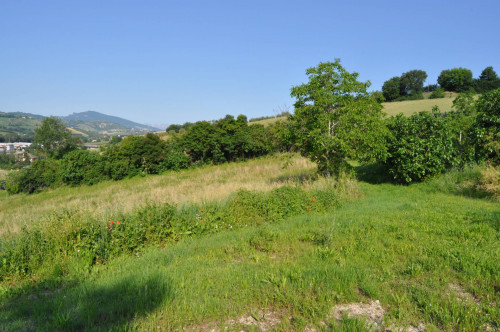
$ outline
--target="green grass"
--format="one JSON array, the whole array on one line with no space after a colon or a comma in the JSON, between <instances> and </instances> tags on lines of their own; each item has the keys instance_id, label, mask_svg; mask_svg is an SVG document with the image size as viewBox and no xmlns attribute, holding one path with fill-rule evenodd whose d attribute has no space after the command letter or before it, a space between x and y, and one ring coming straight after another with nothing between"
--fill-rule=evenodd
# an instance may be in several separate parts
<instances>
[{"instance_id":1,"label":"green grass","mask_svg":"<svg viewBox=\"0 0 500 332\"><path fill-rule=\"evenodd\" d=\"M329 212L308 212L271 224L267 223L229 230L201 237L185 239L161 249L153 246L133 255L125 254L105 265L95 265L89 275L70 278L34 279L20 288L3 283L0 291L4 293L0 306L0 320L5 331L30 330L179 330L183 328L202 330L227 326L231 330L259 330L259 325L247 326L241 318L255 317L258 323L267 324L276 330L303 330L309 326L319 330L360 331L366 329L362 319L345 318L338 321L329 316L332 307L340 303L370 302L377 299L385 310L383 326L406 327L423 323L428 330L480 330L486 327L497 328L500 320L500 204L491 200L464 197L461 192L451 192L444 187L435 191L435 184L427 183L405 187L386 184L371 185L364 183L362 187L365 197Z\"/></svg>"}]
</instances>

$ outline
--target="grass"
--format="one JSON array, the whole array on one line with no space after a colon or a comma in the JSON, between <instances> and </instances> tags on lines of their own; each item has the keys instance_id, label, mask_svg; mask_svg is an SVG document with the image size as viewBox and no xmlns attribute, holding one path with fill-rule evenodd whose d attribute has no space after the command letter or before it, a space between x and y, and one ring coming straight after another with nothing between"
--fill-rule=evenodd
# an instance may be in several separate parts
<instances>
[{"instance_id":1,"label":"grass","mask_svg":"<svg viewBox=\"0 0 500 332\"><path fill-rule=\"evenodd\" d=\"M303 330L307 325L322 329L364 330L358 321L346 320L339 323L329 318L330 309L337 303L364 302L377 299L385 309L384 326L409 326L424 323L428 330L478 330L487 324L494 328L499 320L500 251L499 228L500 219L498 203L442 193L428 193L426 185L403 186L363 184L366 198L348 204L329 214L306 214L277 223L235 230L195 239L188 239L162 250L152 248L138 257L125 255L106 266L96 267L90 277L74 285L64 285L54 289L30 291L14 300L3 303L0 313L6 331L15 330L21 326L45 329L177 330L185 327L197 330L223 326L239 317L258 316L259 310L267 310L267 317L275 317L275 330ZM236 320L231 329L244 328L243 320Z\"/></svg>"},{"instance_id":2,"label":"grass","mask_svg":"<svg viewBox=\"0 0 500 332\"><path fill-rule=\"evenodd\" d=\"M450 111L453 104L453 100L456 98L457 94L452 92L445 92L445 98L431 99L426 99L405 101L393 102L388 102L382 103L383 107L383 111L387 114L388 117L398 115L396 114L402 113L406 116L423 111L431 111L433 106L438 106L441 111L445 112Z\"/></svg>"},{"instance_id":3,"label":"grass","mask_svg":"<svg viewBox=\"0 0 500 332\"><path fill-rule=\"evenodd\" d=\"M328 212L308 212L276 222L231 229L200 237L186 238L162 248L152 246L131 255L125 253L103 265L95 265L88 275L57 276L43 280L34 278L20 287L2 283L0 290L0 319L4 331L31 330L204 330L227 327L231 330L258 330L266 326L274 330L303 330L310 327L322 331L362 331L366 329L363 318L344 317L339 322L331 316L332 307L342 303L367 303L378 300L385 311L381 328L403 328L423 324L428 331L445 330L469 331L500 328L500 204L494 200L473 198L474 193L455 189L464 181L457 174L410 186L397 186L389 184L360 184L365 197ZM212 177L246 184L250 179L240 181L240 175L229 175L232 165L224 165L170 175L179 177L179 181L193 181L199 185ZM269 172L263 165L279 164L278 159L265 159L234 165L235 169L256 175ZM276 181L290 181L295 175L281 171L263 176L269 187ZM301 165L298 158L296 174L310 174L308 164ZM151 178L126 180L131 187ZM320 184L309 179L305 184L311 188ZM194 192L190 199L197 202L202 196ZM80 192L81 187L59 193ZM227 175L217 175L219 170Z\"/></svg>"},{"instance_id":4,"label":"grass","mask_svg":"<svg viewBox=\"0 0 500 332\"><path fill-rule=\"evenodd\" d=\"M0 235L6 232L18 232L24 224L28 224L34 222L42 217L62 208L79 211L83 215L89 215L107 220L119 212L129 212L148 203L176 203L181 204L224 201L232 194L241 189L256 191L267 191L286 185L311 182L314 176L315 165L305 159L295 155L291 158L292 165L288 168L283 168L285 161L278 155L239 163L230 163L218 166L210 166L178 172L172 172L157 176L140 177L118 182L109 181L103 182L91 187L84 186L76 188L64 187L34 195L27 195L21 194L8 197L5 192L0 191L0 197L8 198L0 200Z\"/></svg>"}]
</instances>

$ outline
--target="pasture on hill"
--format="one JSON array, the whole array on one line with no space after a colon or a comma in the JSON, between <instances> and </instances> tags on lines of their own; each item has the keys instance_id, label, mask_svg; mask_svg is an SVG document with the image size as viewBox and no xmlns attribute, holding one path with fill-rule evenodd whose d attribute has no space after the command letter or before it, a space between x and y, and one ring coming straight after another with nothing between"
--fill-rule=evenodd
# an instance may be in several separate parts
<instances>
[{"instance_id":1,"label":"pasture on hill","mask_svg":"<svg viewBox=\"0 0 500 332\"><path fill-rule=\"evenodd\" d=\"M423 111L431 111L434 106L438 106L442 112L447 112L452 109L453 101L458 94L451 92L446 92L445 98L430 99L426 99L403 101L386 102L382 103L383 107L383 112L385 112L387 117L394 116L398 114L402 113L407 116Z\"/></svg>"}]
</instances>

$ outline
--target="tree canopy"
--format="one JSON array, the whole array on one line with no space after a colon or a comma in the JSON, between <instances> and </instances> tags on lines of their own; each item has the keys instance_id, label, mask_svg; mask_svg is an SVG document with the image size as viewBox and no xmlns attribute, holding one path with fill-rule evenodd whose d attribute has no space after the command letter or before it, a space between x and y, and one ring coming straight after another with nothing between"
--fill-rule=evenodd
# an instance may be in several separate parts
<instances>
[{"instance_id":1,"label":"tree canopy","mask_svg":"<svg viewBox=\"0 0 500 332\"><path fill-rule=\"evenodd\" d=\"M447 91L464 92L470 90L473 86L474 81L473 78L472 71L468 69L464 68L455 68L451 69L443 70L438 77L438 81L439 85Z\"/></svg>"},{"instance_id":2,"label":"tree canopy","mask_svg":"<svg viewBox=\"0 0 500 332\"><path fill-rule=\"evenodd\" d=\"M71 133L59 118L51 116L52 117L47 117L42 120L40 127L36 128L33 142L33 146L36 150L40 151L50 157L61 158L64 154L77 148L78 146L78 138L73 137Z\"/></svg>"},{"instance_id":3,"label":"tree canopy","mask_svg":"<svg viewBox=\"0 0 500 332\"><path fill-rule=\"evenodd\" d=\"M386 131L382 121L382 106L367 90L371 82L361 82L357 80L359 73L349 73L340 65L340 58L333 62L320 63L317 67L308 68L306 72L309 78L309 82L291 88L291 96L296 98L294 115L290 117L293 128L291 132L295 137L296 143L302 154L317 163L320 171L325 174L333 174L338 175L349 167L347 160L351 159L363 161L370 160L385 153L384 136Z\"/></svg>"}]
</instances>

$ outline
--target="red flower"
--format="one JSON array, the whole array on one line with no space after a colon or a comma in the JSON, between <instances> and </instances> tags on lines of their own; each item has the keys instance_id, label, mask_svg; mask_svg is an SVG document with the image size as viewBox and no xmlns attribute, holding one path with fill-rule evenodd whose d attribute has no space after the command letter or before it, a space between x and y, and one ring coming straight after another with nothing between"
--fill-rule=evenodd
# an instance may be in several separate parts
<instances>
[{"instance_id":1,"label":"red flower","mask_svg":"<svg viewBox=\"0 0 500 332\"><path fill-rule=\"evenodd\" d=\"M203 212L203 208L200 208L200 211Z\"/></svg>"},{"instance_id":2,"label":"red flower","mask_svg":"<svg viewBox=\"0 0 500 332\"><path fill-rule=\"evenodd\" d=\"M109 226L110 227L112 227L112 225L114 222L115 221L110 221Z\"/></svg>"},{"instance_id":3,"label":"red flower","mask_svg":"<svg viewBox=\"0 0 500 332\"><path fill-rule=\"evenodd\" d=\"M119 220L118 222L117 220L116 224L120 224Z\"/></svg>"},{"instance_id":4,"label":"red flower","mask_svg":"<svg viewBox=\"0 0 500 332\"><path fill-rule=\"evenodd\" d=\"M316 200L314 198L310 201L315 202Z\"/></svg>"}]
</instances>

